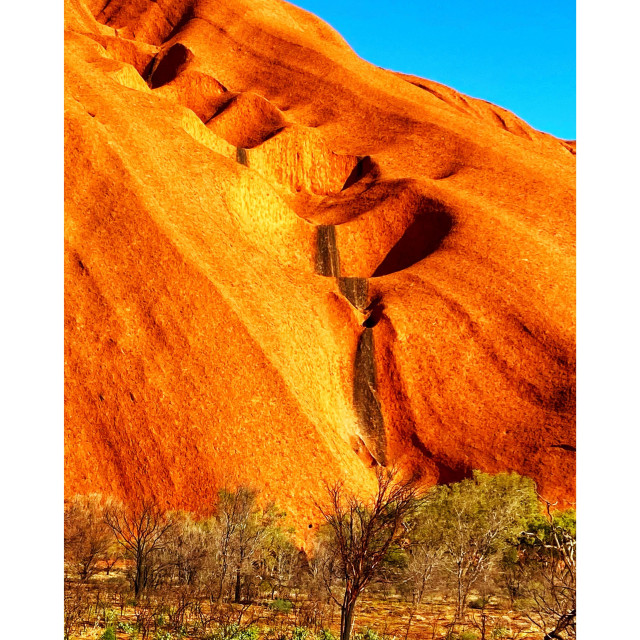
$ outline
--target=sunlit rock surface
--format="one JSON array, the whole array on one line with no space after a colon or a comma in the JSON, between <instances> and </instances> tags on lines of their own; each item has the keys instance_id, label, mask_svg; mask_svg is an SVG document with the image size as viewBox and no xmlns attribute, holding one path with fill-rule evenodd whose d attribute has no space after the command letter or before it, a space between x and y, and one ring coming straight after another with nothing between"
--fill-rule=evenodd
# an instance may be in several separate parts
<instances>
[{"instance_id":1,"label":"sunlit rock surface","mask_svg":"<svg viewBox=\"0 0 640 640\"><path fill-rule=\"evenodd\" d=\"M97 0L65 0L65 310L66 494L95 491L121 496L153 495L168 507L210 511L218 488L249 481L296 515L300 527L317 522L312 500L322 494L322 482L343 478L358 491L371 485L374 464L399 465L432 483L458 480L477 468L489 471L514 470L533 477L545 499L574 501L575 443L575 145L536 131L509 112L430 81L383 70L360 59L337 33L312 15L278 0Z\"/></svg>"}]
</instances>

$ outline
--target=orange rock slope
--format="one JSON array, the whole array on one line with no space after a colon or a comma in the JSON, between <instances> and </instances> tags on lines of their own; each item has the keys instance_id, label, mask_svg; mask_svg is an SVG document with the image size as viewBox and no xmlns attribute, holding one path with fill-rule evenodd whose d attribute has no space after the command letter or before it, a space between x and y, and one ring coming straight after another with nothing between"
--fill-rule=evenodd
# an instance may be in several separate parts
<instances>
[{"instance_id":1,"label":"orange rock slope","mask_svg":"<svg viewBox=\"0 0 640 640\"><path fill-rule=\"evenodd\" d=\"M314 498L321 494L323 481L344 477L356 490L369 487L376 463L419 470L429 483L458 480L477 467L487 471L514 470L537 479L540 492L549 500L573 501L575 460L575 145L536 131L509 112L430 81L381 69L361 60L335 31L307 12L275 0L65 0L65 296L66 494L99 490L126 498L149 493L171 507L210 510L218 487L247 480L312 524Z\"/></svg>"}]
</instances>

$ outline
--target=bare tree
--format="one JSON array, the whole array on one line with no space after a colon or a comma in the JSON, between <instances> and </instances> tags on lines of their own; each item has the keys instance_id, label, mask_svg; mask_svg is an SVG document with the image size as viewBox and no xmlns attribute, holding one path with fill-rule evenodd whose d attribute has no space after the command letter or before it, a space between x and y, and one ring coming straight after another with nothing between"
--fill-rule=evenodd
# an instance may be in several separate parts
<instances>
[{"instance_id":1,"label":"bare tree","mask_svg":"<svg viewBox=\"0 0 640 640\"><path fill-rule=\"evenodd\" d=\"M531 527L524 535L519 566L524 574L524 592L530 598L529 611L525 613L528 619L544 633L544 640L562 640L576 637L576 530L575 511L571 510L555 514L551 510L552 504L545 500L548 518Z\"/></svg>"},{"instance_id":2,"label":"bare tree","mask_svg":"<svg viewBox=\"0 0 640 640\"><path fill-rule=\"evenodd\" d=\"M132 581L136 599L147 586L153 572L153 566L154 554L161 550L172 524L156 504L145 499L139 505L128 508L120 505L111 505L105 509L104 516L105 522L113 532L119 545L124 549L125 553L134 560L134 570L132 576Z\"/></svg>"},{"instance_id":3,"label":"bare tree","mask_svg":"<svg viewBox=\"0 0 640 640\"><path fill-rule=\"evenodd\" d=\"M98 571L99 562L107 559L108 551L113 542L113 536L111 530L105 523L103 517L103 511L105 507L105 500L98 494L74 496L66 505L64 516L64 541L65 561L76 569L81 580L86 581Z\"/></svg>"},{"instance_id":4,"label":"bare tree","mask_svg":"<svg viewBox=\"0 0 640 640\"><path fill-rule=\"evenodd\" d=\"M410 522L410 527L407 533L411 543L406 547L406 567L404 571L404 579L411 590L411 603L405 636L405 640L408 638L413 618L422 602L428 585L434 574L441 564L444 547L437 524L438 520L432 509L429 508L428 498L421 505Z\"/></svg>"},{"instance_id":5,"label":"bare tree","mask_svg":"<svg viewBox=\"0 0 640 640\"><path fill-rule=\"evenodd\" d=\"M189 513L177 511L166 515L167 519L172 525L168 531L162 549L159 553L159 562L165 569L165 577L169 580L180 585L193 586L205 579L206 562L211 542L211 538L202 523L195 520Z\"/></svg>"},{"instance_id":6,"label":"bare tree","mask_svg":"<svg viewBox=\"0 0 640 640\"><path fill-rule=\"evenodd\" d=\"M88 594L84 584L75 583L70 580L65 579L64 596L64 639L69 640L78 625L83 619L89 607Z\"/></svg>"},{"instance_id":7,"label":"bare tree","mask_svg":"<svg viewBox=\"0 0 640 640\"><path fill-rule=\"evenodd\" d=\"M312 549L306 559L306 571L302 573L302 580L313 598L328 603L333 603L332 593L338 577L339 563L333 547L332 532L329 527L322 527L312 541Z\"/></svg>"},{"instance_id":8,"label":"bare tree","mask_svg":"<svg viewBox=\"0 0 640 640\"><path fill-rule=\"evenodd\" d=\"M398 545L404 534L403 521L416 509L419 502L419 492L414 478L404 482L397 481L397 472L378 467L376 471L377 483L377 492L371 501L367 502L346 491L343 484L339 482L327 487L329 502L328 507L318 506L331 532L329 543L343 581L344 593L340 601L331 593L332 597L341 609L341 640L349 640L353 626L355 610L358 598L369 584L378 576L383 562L393 547Z\"/></svg>"},{"instance_id":9,"label":"bare tree","mask_svg":"<svg viewBox=\"0 0 640 640\"><path fill-rule=\"evenodd\" d=\"M272 600L277 592L281 598L283 588L291 583L294 572L298 565L299 551L292 541L293 530L286 530L279 526L276 521L266 530L266 534L262 542L259 557L259 566L263 584L270 587Z\"/></svg>"},{"instance_id":10,"label":"bare tree","mask_svg":"<svg viewBox=\"0 0 640 640\"><path fill-rule=\"evenodd\" d=\"M222 600L224 593L224 583L230 571L235 568L235 583L234 600L239 603L240 596L241 575L247 553L247 546L254 531L257 491L245 486L240 486L234 492L224 489L219 492L219 499L217 519L220 529L219 543L220 571L218 597L218 602Z\"/></svg>"}]
</instances>

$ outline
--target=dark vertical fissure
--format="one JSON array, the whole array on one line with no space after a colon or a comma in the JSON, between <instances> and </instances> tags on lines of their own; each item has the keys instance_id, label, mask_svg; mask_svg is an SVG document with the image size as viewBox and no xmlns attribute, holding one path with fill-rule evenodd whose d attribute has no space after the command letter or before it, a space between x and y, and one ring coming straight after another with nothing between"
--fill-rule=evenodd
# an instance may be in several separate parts
<instances>
[{"instance_id":1,"label":"dark vertical fissure","mask_svg":"<svg viewBox=\"0 0 640 640\"><path fill-rule=\"evenodd\" d=\"M386 465L386 438L383 414L377 392L377 383L373 329L379 317L371 321L371 313L363 325L364 329L358 340L354 363L353 402L362 435L372 456L379 465ZM341 277L339 254L336 239L335 225L319 225L317 229L316 272L321 275L336 278L340 292L355 309L365 313L368 309L369 287L368 279L360 277Z\"/></svg>"},{"instance_id":2,"label":"dark vertical fissure","mask_svg":"<svg viewBox=\"0 0 640 640\"><path fill-rule=\"evenodd\" d=\"M354 277L340 277L338 280L339 289L343 296L358 310L363 311L366 309L368 300L368 281L366 278Z\"/></svg>"},{"instance_id":3,"label":"dark vertical fissure","mask_svg":"<svg viewBox=\"0 0 640 640\"><path fill-rule=\"evenodd\" d=\"M329 277L340 277L340 267L339 256L336 243L335 228L333 225L319 225L317 228L316 270L318 274Z\"/></svg>"},{"instance_id":4,"label":"dark vertical fissure","mask_svg":"<svg viewBox=\"0 0 640 640\"><path fill-rule=\"evenodd\" d=\"M247 154L246 149L245 149L241 147L237 147L236 152L236 158L237 162L245 166L248 166Z\"/></svg>"},{"instance_id":5,"label":"dark vertical fissure","mask_svg":"<svg viewBox=\"0 0 640 640\"><path fill-rule=\"evenodd\" d=\"M380 402L378 398L373 328L365 328L359 337L354 364L353 402L363 434L367 440L368 447L372 455L379 464L384 466L386 462L386 437L383 417Z\"/></svg>"}]
</instances>

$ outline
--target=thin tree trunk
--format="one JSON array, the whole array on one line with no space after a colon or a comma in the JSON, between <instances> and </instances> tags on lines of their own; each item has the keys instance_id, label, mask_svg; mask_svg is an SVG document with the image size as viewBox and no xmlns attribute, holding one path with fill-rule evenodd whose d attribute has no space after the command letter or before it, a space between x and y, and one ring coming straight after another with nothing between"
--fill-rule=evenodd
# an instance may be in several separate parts
<instances>
[{"instance_id":1,"label":"thin tree trunk","mask_svg":"<svg viewBox=\"0 0 640 640\"><path fill-rule=\"evenodd\" d=\"M556 626L555 629L545 636L544 640L562 640L560 633L565 631L571 624L575 618L577 613L573 610L567 614L565 614L561 617Z\"/></svg>"},{"instance_id":2,"label":"thin tree trunk","mask_svg":"<svg viewBox=\"0 0 640 640\"><path fill-rule=\"evenodd\" d=\"M236 578L234 600L235 603L240 603L241 589L241 572L243 564L245 552L241 546L240 551L240 555L238 565L236 571Z\"/></svg>"},{"instance_id":3,"label":"thin tree trunk","mask_svg":"<svg viewBox=\"0 0 640 640\"><path fill-rule=\"evenodd\" d=\"M218 603L221 603L223 598L224 581L225 579L227 570L226 563L223 563L223 565L221 569L221 575L220 579L219 590L217 599Z\"/></svg>"},{"instance_id":4,"label":"thin tree trunk","mask_svg":"<svg viewBox=\"0 0 640 640\"><path fill-rule=\"evenodd\" d=\"M350 640L353 625L356 600L357 596L356 596L346 594L341 609L341 631L340 640Z\"/></svg>"},{"instance_id":5,"label":"thin tree trunk","mask_svg":"<svg viewBox=\"0 0 640 640\"><path fill-rule=\"evenodd\" d=\"M234 602L236 603L240 603L241 587L241 574L239 568L236 572L236 580L235 585Z\"/></svg>"},{"instance_id":6,"label":"thin tree trunk","mask_svg":"<svg viewBox=\"0 0 640 640\"><path fill-rule=\"evenodd\" d=\"M143 588L143 568L141 560L139 556L136 560L136 573L134 581L134 591L135 597L137 600Z\"/></svg>"}]
</instances>

